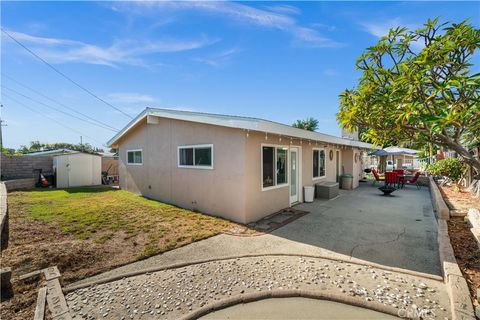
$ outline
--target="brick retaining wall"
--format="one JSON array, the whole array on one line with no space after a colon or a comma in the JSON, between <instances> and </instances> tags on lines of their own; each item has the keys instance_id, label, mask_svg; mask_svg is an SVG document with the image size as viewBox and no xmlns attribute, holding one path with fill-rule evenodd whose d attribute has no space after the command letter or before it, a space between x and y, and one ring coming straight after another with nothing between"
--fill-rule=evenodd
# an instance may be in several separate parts
<instances>
[{"instance_id":1,"label":"brick retaining wall","mask_svg":"<svg viewBox=\"0 0 480 320\"><path fill-rule=\"evenodd\" d=\"M31 156L10 156L0 155L1 169L1 176L2 180L10 180L17 179L30 178L34 177L34 170L41 169L43 174L49 175L53 173L53 158L49 156L29 157Z\"/></svg>"}]
</instances>

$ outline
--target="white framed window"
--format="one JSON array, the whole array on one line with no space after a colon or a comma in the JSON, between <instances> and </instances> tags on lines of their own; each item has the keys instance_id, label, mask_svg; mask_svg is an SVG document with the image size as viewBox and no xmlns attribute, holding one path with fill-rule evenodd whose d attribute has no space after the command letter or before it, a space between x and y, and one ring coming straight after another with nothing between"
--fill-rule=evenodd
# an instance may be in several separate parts
<instances>
[{"instance_id":1,"label":"white framed window","mask_svg":"<svg viewBox=\"0 0 480 320\"><path fill-rule=\"evenodd\" d=\"M262 144L261 149L261 166L262 190L266 190L275 188L280 187L288 186L288 147L283 146L271 145L266 145Z\"/></svg>"},{"instance_id":2,"label":"white framed window","mask_svg":"<svg viewBox=\"0 0 480 320\"><path fill-rule=\"evenodd\" d=\"M178 168L188 168L209 169L213 169L213 144L203 144L199 145L178 146Z\"/></svg>"},{"instance_id":3,"label":"white framed window","mask_svg":"<svg viewBox=\"0 0 480 320\"><path fill-rule=\"evenodd\" d=\"M127 164L130 165L142 165L143 163L143 150L141 149L135 149L133 150L127 150L126 153Z\"/></svg>"},{"instance_id":4,"label":"white framed window","mask_svg":"<svg viewBox=\"0 0 480 320\"><path fill-rule=\"evenodd\" d=\"M312 151L312 165L313 179L318 179L322 178L326 176L326 165L325 156L326 152L325 149L321 148L314 148Z\"/></svg>"}]
</instances>

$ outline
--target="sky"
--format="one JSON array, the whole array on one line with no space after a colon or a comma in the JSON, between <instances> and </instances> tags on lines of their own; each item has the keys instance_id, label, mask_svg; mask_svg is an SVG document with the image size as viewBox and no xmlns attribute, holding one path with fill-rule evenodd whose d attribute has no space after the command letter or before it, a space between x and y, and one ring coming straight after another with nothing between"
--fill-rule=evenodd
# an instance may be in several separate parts
<instances>
[{"instance_id":1,"label":"sky","mask_svg":"<svg viewBox=\"0 0 480 320\"><path fill-rule=\"evenodd\" d=\"M6 125L2 127L4 146L11 148L28 145L30 141L79 143L81 135L84 143L103 148L113 135L146 107L154 107L257 117L288 124L307 117L319 119L319 132L341 135L335 116L339 105L338 96L343 90L354 87L360 75L355 68L355 61L366 48L376 43L391 27L404 26L413 29L421 26L427 19L438 17L443 21L459 22L467 18L478 27L480 20L480 2L186 2L155 1L119 2L23 2L1 1L1 28L42 59L82 87L77 86L57 73L2 32L1 43L1 117Z\"/></svg>"}]
</instances>

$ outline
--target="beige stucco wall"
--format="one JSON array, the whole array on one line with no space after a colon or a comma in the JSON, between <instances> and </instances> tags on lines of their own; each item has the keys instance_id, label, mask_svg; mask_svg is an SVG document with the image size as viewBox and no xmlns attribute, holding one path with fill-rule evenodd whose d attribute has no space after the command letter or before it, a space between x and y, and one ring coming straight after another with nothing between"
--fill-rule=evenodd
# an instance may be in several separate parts
<instances>
[{"instance_id":1,"label":"beige stucco wall","mask_svg":"<svg viewBox=\"0 0 480 320\"><path fill-rule=\"evenodd\" d=\"M288 147L297 145L301 150L301 172L299 198L303 202L303 186L310 185L323 181L336 181L336 149L341 157L340 167L344 166L345 172L359 175L361 164L354 164L353 150L338 149L323 143L318 143L285 138L281 142L279 136L269 134L265 140L265 133L249 132L242 130L182 121L158 118L158 124L147 124L146 120L132 130L119 141L119 168L121 188L155 199L202 212L219 216L242 223L252 222L290 206L290 189L289 184L277 188L262 190L261 160L262 144ZM178 145L214 144L214 170L177 167L178 160L177 149ZM325 148L326 160L326 177L319 179L313 179L312 154L314 148ZM143 149L143 165L126 165L126 152L130 149ZM358 186L358 179L354 179L354 187ZM328 156L333 149L333 160Z\"/></svg>"},{"instance_id":2,"label":"beige stucco wall","mask_svg":"<svg viewBox=\"0 0 480 320\"><path fill-rule=\"evenodd\" d=\"M344 168L344 173L353 175L353 188L357 188L359 185L359 181L362 177L362 165L360 149L356 148L349 148L342 150L342 160ZM355 161L355 157L357 154L357 161Z\"/></svg>"},{"instance_id":3,"label":"beige stucco wall","mask_svg":"<svg viewBox=\"0 0 480 320\"><path fill-rule=\"evenodd\" d=\"M246 207L247 221L251 222L290 206L289 190L289 185L271 189L262 190L261 159L262 145L288 146L295 146L301 148L301 172L300 187L299 191L300 201L303 201L303 186L309 185L313 185L322 181L336 181L336 158L335 148L331 146L325 147L327 144L304 141L293 139L284 138L280 142L280 137L275 135L267 135L267 140L264 133L250 132L248 138L246 138L246 167L245 180L246 187ZM325 148L326 153L326 177L318 179L313 179L313 148ZM330 149L334 151L332 160L329 159L329 153Z\"/></svg>"},{"instance_id":4,"label":"beige stucco wall","mask_svg":"<svg viewBox=\"0 0 480 320\"><path fill-rule=\"evenodd\" d=\"M120 188L182 207L220 216L238 222L245 223L245 181L244 177L245 153L245 137L242 131L229 128L168 119L159 119L159 124L148 124L143 122L122 139L119 143L119 158ZM177 146L194 144L213 144L213 169L178 168ZM126 165L126 151L130 149L143 149L143 165Z\"/></svg>"}]
</instances>

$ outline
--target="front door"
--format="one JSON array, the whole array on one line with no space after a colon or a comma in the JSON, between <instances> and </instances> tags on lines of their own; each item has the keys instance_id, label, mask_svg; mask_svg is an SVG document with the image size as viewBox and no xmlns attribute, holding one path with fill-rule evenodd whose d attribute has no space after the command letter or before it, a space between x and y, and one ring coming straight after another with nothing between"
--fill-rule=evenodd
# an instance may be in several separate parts
<instances>
[{"instance_id":1,"label":"front door","mask_svg":"<svg viewBox=\"0 0 480 320\"><path fill-rule=\"evenodd\" d=\"M299 149L297 148L291 148L290 151L290 204L294 203L299 201Z\"/></svg>"}]
</instances>

